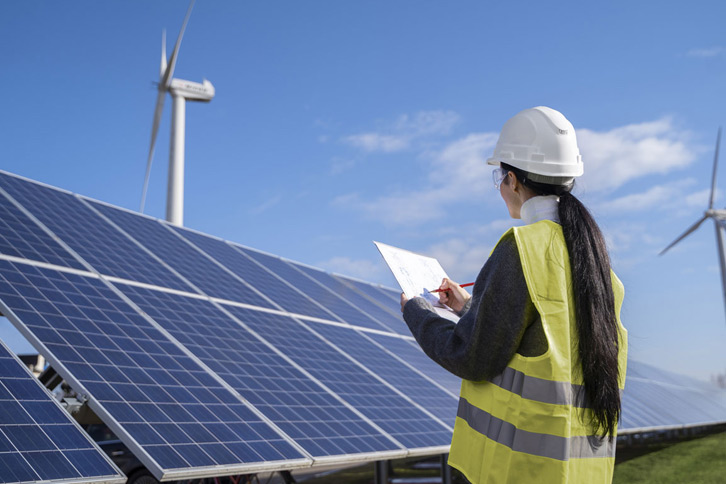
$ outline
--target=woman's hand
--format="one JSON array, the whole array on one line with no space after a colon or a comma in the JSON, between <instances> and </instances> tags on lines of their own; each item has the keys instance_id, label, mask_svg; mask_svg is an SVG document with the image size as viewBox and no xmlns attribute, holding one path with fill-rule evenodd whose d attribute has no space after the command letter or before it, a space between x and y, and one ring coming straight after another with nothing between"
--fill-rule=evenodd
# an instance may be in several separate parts
<instances>
[{"instance_id":1,"label":"woman's hand","mask_svg":"<svg viewBox=\"0 0 726 484\"><path fill-rule=\"evenodd\" d=\"M405 293L402 292L401 295L401 311L403 314L405 304L407 303L409 299L406 297Z\"/></svg>"},{"instance_id":2,"label":"woman's hand","mask_svg":"<svg viewBox=\"0 0 726 484\"><path fill-rule=\"evenodd\" d=\"M447 278L444 278L440 287L439 288L439 302L448 306L458 313L461 311L466 303L471 297L468 292L457 283Z\"/></svg>"}]
</instances>

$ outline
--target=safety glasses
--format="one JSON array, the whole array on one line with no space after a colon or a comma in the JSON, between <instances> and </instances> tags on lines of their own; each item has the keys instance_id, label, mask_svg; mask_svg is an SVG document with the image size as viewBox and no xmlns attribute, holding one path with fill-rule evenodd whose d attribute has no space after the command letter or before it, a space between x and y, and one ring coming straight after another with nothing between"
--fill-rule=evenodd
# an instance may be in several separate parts
<instances>
[{"instance_id":1,"label":"safety glasses","mask_svg":"<svg viewBox=\"0 0 726 484\"><path fill-rule=\"evenodd\" d=\"M500 167L493 170L492 175L494 185L497 190L501 190L500 189L501 184L506 177L509 172Z\"/></svg>"}]
</instances>

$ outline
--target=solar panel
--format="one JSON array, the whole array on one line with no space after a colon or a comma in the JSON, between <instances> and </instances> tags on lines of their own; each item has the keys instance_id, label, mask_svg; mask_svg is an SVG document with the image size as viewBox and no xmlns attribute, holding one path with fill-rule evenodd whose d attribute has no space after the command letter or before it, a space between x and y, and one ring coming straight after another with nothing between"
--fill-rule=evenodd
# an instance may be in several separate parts
<instances>
[{"instance_id":1,"label":"solar panel","mask_svg":"<svg viewBox=\"0 0 726 484\"><path fill-rule=\"evenodd\" d=\"M204 294L209 296L271 308L271 304L254 291L252 287L235 277L226 269L214 262L207 256L156 220L96 202L91 202L93 206L143 245L188 280Z\"/></svg>"},{"instance_id":2,"label":"solar panel","mask_svg":"<svg viewBox=\"0 0 726 484\"><path fill-rule=\"evenodd\" d=\"M300 264L294 263L289 263L296 269L300 271L329 290L374 319L377 324L371 328L378 329L384 328L390 332L394 328L402 328L402 322L400 314L400 308L397 314L384 309L377 303L355 291L332 276L324 271Z\"/></svg>"},{"instance_id":3,"label":"solar panel","mask_svg":"<svg viewBox=\"0 0 726 484\"><path fill-rule=\"evenodd\" d=\"M359 364L318 337L304 325L288 317L229 305L226 309L256 332L272 343L300 366L333 391L408 449L417 449L446 446L450 443L452 429L434 418L383 381L367 371Z\"/></svg>"},{"instance_id":4,"label":"solar panel","mask_svg":"<svg viewBox=\"0 0 726 484\"><path fill-rule=\"evenodd\" d=\"M0 195L0 253L10 256L38 261L61 266L83 269L82 265L67 251L47 233L38 226L24 213L5 196Z\"/></svg>"},{"instance_id":5,"label":"solar panel","mask_svg":"<svg viewBox=\"0 0 726 484\"><path fill-rule=\"evenodd\" d=\"M423 352L415 341L384 334L368 333L367 336L390 352L398 356L420 371L434 380L440 385L454 395L458 395L461 385L461 379L441 367L432 360Z\"/></svg>"},{"instance_id":6,"label":"solar panel","mask_svg":"<svg viewBox=\"0 0 726 484\"><path fill-rule=\"evenodd\" d=\"M232 271L238 276L248 281L253 281L256 289L261 292L281 308L292 313L300 314L325 319L332 319L337 320L334 315L300 291L283 280L258 263L253 260L240 251L236 250L229 244L219 239L185 229L176 227L173 229L203 250Z\"/></svg>"},{"instance_id":7,"label":"solar panel","mask_svg":"<svg viewBox=\"0 0 726 484\"><path fill-rule=\"evenodd\" d=\"M98 216L74 195L11 175L0 174L0 187L27 209L57 236L77 253L99 273L181 290L190 290L187 285L133 242Z\"/></svg>"},{"instance_id":8,"label":"solar panel","mask_svg":"<svg viewBox=\"0 0 726 484\"><path fill-rule=\"evenodd\" d=\"M385 309L389 313L383 323L389 330L402 335L410 336L410 331L400 315L400 292L394 292L369 283L356 280L338 275L333 275L334 279L350 287L355 291L360 292L368 301L363 308L367 308L372 303Z\"/></svg>"},{"instance_id":9,"label":"solar panel","mask_svg":"<svg viewBox=\"0 0 726 484\"><path fill-rule=\"evenodd\" d=\"M372 341L365 334L361 333L354 335L350 333L356 330L331 325L311 323L314 330L326 339L372 371L420 406L442 421L450 423L455 420L458 400L458 392L451 393L441 387L431 379L425 376Z\"/></svg>"},{"instance_id":10,"label":"solar panel","mask_svg":"<svg viewBox=\"0 0 726 484\"><path fill-rule=\"evenodd\" d=\"M313 456L317 458L392 451L401 456L402 449L329 391L309 378L306 374L273 350L271 345L257 337L208 301L139 287L118 285L121 290L199 358Z\"/></svg>"},{"instance_id":11,"label":"solar panel","mask_svg":"<svg viewBox=\"0 0 726 484\"><path fill-rule=\"evenodd\" d=\"M386 328L369 316L359 310L334 293L318 284L314 283L310 279L287 262L277 257L234 245L235 248L259 263L281 278L296 287L303 289L306 294L337 316L339 320L352 325L382 330Z\"/></svg>"},{"instance_id":12,"label":"solar panel","mask_svg":"<svg viewBox=\"0 0 726 484\"><path fill-rule=\"evenodd\" d=\"M92 483L120 484L126 480L125 476L89 438L4 344L0 340L0 481L4 483L43 482Z\"/></svg>"},{"instance_id":13,"label":"solar panel","mask_svg":"<svg viewBox=\"0 0 726 484\"><path fill-rule=\"evenodd\" d=\"M625 391L622 400L622 419L619 430L620 434L635 433L651 429L677 428L687 426L694 426L720 422L726 423L726 391L711 384L663 370L637 361L629 360Z\"/></svg>"},{"instance_id":14,"label":"solar panel","mask_svg":"<svg viewBox=\"0 0 726 484\"><path fill-rule=\"evenodd\" d=\"M385 459L404 455L446 453L450 442L460 380L436 365L418 348L399 315L399 291L323 271L49 187L0 172L0 308L155 475L168 480L296 468L327 463ZM622 432L726 420L726 394L668 373L631 362L623 402ZM2 422L4 410L0 406L0 481L7 479L1 470L5 460Z\"/></svg>"},{"instance_id":15,"label":"solar panel","mask_svg":"<svg viewBox=\"0 0 726 484\"><path fill-rule=\"evenodd\" d=\"M231 473L266 466L268 462L305 459L301 453L238 397L157 328L130 306L101 280L97 278L0 260L0 295L4 313L46 357L54 368L79 393L88 395L91 407L159 479Z\"/></svg>"}]
</instances>

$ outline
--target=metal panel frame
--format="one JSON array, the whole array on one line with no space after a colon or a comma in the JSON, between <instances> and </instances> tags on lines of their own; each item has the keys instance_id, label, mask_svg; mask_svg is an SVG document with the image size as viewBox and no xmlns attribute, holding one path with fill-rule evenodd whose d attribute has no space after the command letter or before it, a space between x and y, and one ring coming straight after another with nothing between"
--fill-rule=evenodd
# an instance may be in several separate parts
<instances>
[{"instance_id":1,"label":"metal panel frame","mask_svg":"<svg viewBox=\"0 0 726 484\"><path fill-rule=\"evenodd\" d=\"M4 342L0 339L0 345L13 359L30 380L35 382L43 391L47 397L67 418L67 422L73 426L91 445L98 453L109 465L109 467L117 472L117 476L115 478L105 475L103 479L93 478L74 478L34 481L39 483L48 482L60 482L70 484L88 484L92 483L103 484L123 484L127 479L124 474L110 458L108 455L99 448L97 443L91 439L78 423L60 404L29 370L14 352L10 350ZM40 427L42 424L35 423ZM0 301L1 306L3 301Z\"/></svg>"},{"instance_id":2,"label":"metal panel frame","mask_svg":"<svg viewBox=\"0 0 726 484\"><path fill-rule=\"evenodd\" d=\"M217 465L212 466L177 469L163 469L86 388L27 327L17 315L0 299L0 308L3 313L26 338L46 359L53 368L79 393L82 400L87 401L89 406L124 443L154 476L161 481L237 474L273 469L290 469L308 467L312 464L312 459L308 458L278 462L268 462L257 464L242 464L222 466ZM235 391L231 389L231 393L269 425L294 447L300 449L297 444L273 424ZM202 363L200 367L219 381L220 377ZM104 281L101 276L92 273L82 275ZM153 326L167 336L166 331L153 321ZM168 339L177 346L181 345L173 338ZM222 385L229 391L230 387L222 381ZM195 356L191 355L196 364L200 363ZM109 285L115 292L119 290L115 286ZM138 312L138 308L134 304L132 308ZM308 455L302 449L301 455ZM150 320L143 312L144 319ZM186 348L182 347L183 351L188 352ZM59 270L55 266L51 270Z\"/></svg>"}]
</instances>

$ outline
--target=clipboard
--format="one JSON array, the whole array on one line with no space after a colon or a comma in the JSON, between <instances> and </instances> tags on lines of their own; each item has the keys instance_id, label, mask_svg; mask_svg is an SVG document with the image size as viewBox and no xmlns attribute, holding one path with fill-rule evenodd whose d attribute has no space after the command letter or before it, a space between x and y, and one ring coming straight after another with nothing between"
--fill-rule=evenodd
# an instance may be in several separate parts
<instances>
[{"instance_id":1,"label":"clipboard","mask_svg":"<svg viewBox=\"0 0 726 484\"><path fill-rule=\"evenodd\" d=\"M428 291L440 287L442 279L448 276L436 258L415 253L410 251L374 241L375 244L406 297L410 299L416 297L423 297L429 301L439 315L453 321L458 321L459 317L452 309L439 303L438 296Z\"/></svg>"}]
</instances>

